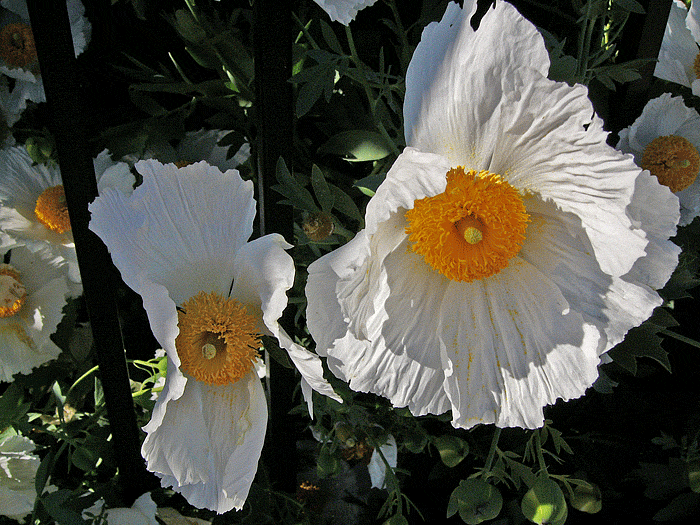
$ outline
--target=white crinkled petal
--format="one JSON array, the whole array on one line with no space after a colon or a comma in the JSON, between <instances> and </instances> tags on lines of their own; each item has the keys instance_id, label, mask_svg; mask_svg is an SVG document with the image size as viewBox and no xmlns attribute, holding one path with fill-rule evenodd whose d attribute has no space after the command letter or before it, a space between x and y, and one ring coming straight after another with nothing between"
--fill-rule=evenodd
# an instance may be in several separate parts
<instances>
[{"instance_id":1,"label":"white crinkled petal","mask_svg":"<svg viewBox=\"0 0 700 525\"><path fill-rule=\"evenodd\" d=\"M255 475L264 440L267 418L267 405L262 385L255 371L251 372L235 383L222 386L212 386L190 379L181 398L169 402L161 425L148 433L141 450L149 470L156 473L165 487L171 486L185 497L191 505L222 513L235 508L242 508Z\"/></svg>"},{"instance_id":2,"label":"white crinkled petal","mask_svg":"<svg viewBox=\"0 0 700 525\"><path fill-rule=\"evenodd\" d=\"M367 467L370 475L371 487L381 489L385 488L386 468L386 464L377 450L374 450L371 456L370 461ZM393 435L389 435L385 444L380 446L380 450L390 467L396 468L397 464L397 457L398 453L396 441Z\"/></svg>"},{"instance_id":3,"label":"white crinkled petal","mask_svg":"<svg viewBox=\"0 0 700 525\"><path fill-rule=\"evenodd\" d=\"M238 300L247 306L250 313L259 319L258 329L277 338L281 347L285 349L302 376L304 398L309 406L311 418L313 414L311 406L311 394L305 386L309 386L318 392L342 402L323 375L323 370L319 357L294 342L279 325L278 321L287 304L286 292L294 283L294 267L293 260L285 250L291 247L279 234L270 234L250 242L239 250L234 261L235 273L230 297Z\"/></svg>"},{"instance_id":4,"label":"white crinkled petal","mask_svg":"<svg viewBox=\"0 0 700 525\"><path fill-rule=\"evenodd\" d=\"M687 11L681 0L674 0L670 12L654 72L654 76L688 87L692 86L696 78L693 68L694 61L698 53L698 46L686 23Z\"/></svg>"},{"instance_id":5,"label":"white crinkled petal","mask_svg":"<svg viewBox=\"0 0 700 525\"><path fill-rule=\"evenodd\" d=\"M407 145L451 157L450 152L462 158L462 164L471 156L478 158L490 155L488 140L495 137L485 125L500 105L501 93L514 90L512 70L516 68L529 68L546 77L549 67L549 58L541 36L534 26L522 17L512 5L500 1L483 16L478 31L471 29L470 20L476 9L476 0L467 0L463 10L455 3L450 3L441 22L428 25L424 30L422 38L414 53L406 75L406 94L404 104L404 123Z\"/></svg>"},{"instance_id":6,"label":"white crinkled petal","mask_svg":"<svg viewBox=\"0 0 700 525\"><path fill-rule=\"evenodd\" d=\"M113 260L127 285L136 290L135 276L139 274L165 286L176 304L184 302L200 291L211 292L227 297L233 278L233 261L237 252L251 235L255 209L252 182L242 180L234 169L223 174L216 168L202 162L178 169L172 164L163 165L153 159L137 163L136 167L144 177L144 181L130 196L108 189L89 206L92 214L90 228L101 237L109 249Z\"/></svg>"},{"instance_id":7,"label":"white crinkled petal","mask_svg":"<svg viewBox=\"0 0 700 525\"><path fill-rule=\"evenodd\" d=\"M35 478L40 462L39 457L32 453L36 447L29 438L17 435L13 435L0 439L0 514L20 521L34 509L36 497Z\"/></svg>"},{"instance_id":8,"label":"white crinkled petal","mask_svg":"<svg viewBox=\"0 0 700 525\"><path fill-rule=\"evenodd\" d=\"M229 133L229 131L221 130L205 130L203 129L195 132L187 132L177 147L176 154L177 160L191 162L206 161L211 165L218 167L222 172L227 170L234 169L248 159L250 155L250 144L244 144L231 158L227 158L229 148L217 145L221 139Z\"/></svg>"},{"instance_id":9,"label":"white crinkled petal","mask_svg":"<svg viewBox=\"0 0 700 525\"><path fill-rule=\"evenodd\" d=\"M378 0L315 0L318 5L325 11L333 21L337 21L347 26L356 16L359 11L374 4Z\"/></svg>"},{"instance_id":10,"label":"white crinkled petal","mask_svg":"<svg viewBox=\"0 0 700 525\"><path fill-rule=\"evenodd\" d=\"M150 493L145 493L136 499L132 507L128 508L123 507L106 509L103 513L106 518L106 525L160 525L156 518L157 506L151 497ZM88 519L92 516L99 516L104 505L104 500L99 500L95 505L83 512L83 519Z\"/></svg>"}]
</instances>

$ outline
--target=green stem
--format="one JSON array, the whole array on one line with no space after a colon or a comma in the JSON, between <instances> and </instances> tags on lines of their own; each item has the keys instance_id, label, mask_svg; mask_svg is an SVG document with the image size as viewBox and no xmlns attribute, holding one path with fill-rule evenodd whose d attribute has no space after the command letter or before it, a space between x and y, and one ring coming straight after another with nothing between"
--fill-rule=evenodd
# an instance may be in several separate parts
<instances>
[{"instance_id":1,"label":"green stem","mask_svg":"<svg viewBox=\"0 0 700 525\"><path fill-rule=\"evenodd\" d=\"M482 472L482 476L484 476L490 472L492 467L496 452L498 447L497 446L501 433L502 428L496 427L494 433L491 444L490 449L486 461L484 469Z\"/></svg>"},{"instance_id":2,"label":"green stem","mask_svg":"<svg viewBox=\"0 0 700 525\"><path fill-rule=\"evenodd\" d=\"M696 348L700 348L700 342L690 338L684 336L667 329L662 329L659 331L663 334L676 339L687 344Z\"/></svg>"},{"instance_id":3,"label":"green stem","mask_svg":"<svg viewBox=\"0 0 700 525\"><path fill-rule=\"evenodd\" d=\"M65 398L68 399L71 393L74 389L81 381L85 379L99 370L99 366L97 365L87 371L76 380L71 386L66 394Z\"/></svg>"},{"instance_id":4,"label":"green stem","mask_svg":"<svg viewBox=\"0 0 700 525\"><path fill-rule=\"evenodd\" d=\"M543 453L541 437L540 433L540 429L535 430L535 449L538 462L541 471L547 474L547 468Z\"/></svg>"}]
</instances>

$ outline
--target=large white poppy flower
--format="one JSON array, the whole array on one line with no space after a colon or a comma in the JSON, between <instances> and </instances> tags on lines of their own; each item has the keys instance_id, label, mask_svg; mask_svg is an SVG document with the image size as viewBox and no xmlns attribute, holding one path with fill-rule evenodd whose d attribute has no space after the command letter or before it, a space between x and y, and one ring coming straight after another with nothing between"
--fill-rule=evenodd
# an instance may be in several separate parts
<instances>
[{"instance_id":1,"label":"large white poppy flower","mask_svg":"<svg viewBox=\"0 0 700 525\"><path fill-rule=\"evenodd\" d=\"M63 316L63 311L69 291L64 272L53 263L30 251L24 246L10 245L11 251L8 264L0 264L0 382L10 382L17 373L27 374L35 368L59 356L60 350L50 338ZM0 249L0 255L6 256L8 249Z\"/></svg>"},{"instance_id":2,"label":"large white poppy flower","mask_svg":"<svg viewBox=\"0 0 700 525\"><path fill-rule=\"evenodd\" d=\"M661 300L654 290L665 284L677 262L678 248L668 241L678 219L678 200L628 157L607 146L602 123L594 114L586 88L547 80L548 56L540 33L510 5L499 1L486 14L475 32L469 24L477 2L466 0L464 10L451 3L441 22L427 26L407 72L404 114L407 145L367 206L365 227L351 242L310 264L307 288L309 329L331 370L354 389L386 396L397 408L406 406L416 415L452 411L452 425L467 428L480 423L533 428L543 424L543 406L579 396L595 381L601 355L622 340L627 331L647 319Z\"/></svg>"},{"instance_id":3,"label":"large white poppy flower","mask_svg":"<svg viewBox=\"0 0 700 525\"><path fill-rule=\"evenodd\" d=\"M700 2L693 2L689 11L682 0L674 0L671 8L654 72L654 76L691 88L694 95L700 95L700 64L698 43L700 42Z\"/></svg>"},{"instance_id":4,"label":"large white poppy flower","mask_svg":"<svg viewBox=\"0 0 700 525\"><path fill-rule=\"evenodd\" d=\"M26 101L30 100L38 103L46 101L32 31L30 24L26 0L2 0L0 11L0 72L16 80L12 94L13 112L21 112L26 106ZM67 0L69 19L75 55L77 56L84 51L90 38L91 26L84 14L86 10L80 0Z\"/></svg>"},{"instance_id":5,"label":"large white poppy flower","mask_svg":"<svg viewBox=\"0 0 700 525\"><path fill-rule=\"evenodd\" d=\"M333 21L337 21L347 26L356 16L359 11L374 4L378 0L315 0L318 5L325 11Z\"/></svg>"},{"instance_id":6,"label":"large white poppy flower","mask_svg":"<svg viewBox=\"0 0 700 525\"><path fill-rule=\"evenodd\" d=\"M66 205L60 170L58 167L41 164L35 165L24 147L8 147L0 150L0 170L3 175L0 181L0 229L32 250L54 259L59 264L66 267L70 280L74 283L80 283L75 247ZM107 187L116 188L126 193L131 193L135 179L126 163L116 163L111 160L106 149L93 161L97 179L98 191L102 191ZM73 295L79 295L81 289L74 285ZM4 248L5 244L0 244L0 248Z\"/></svg>"},{"instance_id":7,"label":"large white poppy flower","mask_svg":"<svg viewBox=\"0 0 700 525\"><path fill-rule=\"evenodd\" d=\"M700 169L700 114L695 110L686 106L681 97L674 97L666 93L647 103L641 114L632 125L620 131L617 147L620 151L633 154L636 163L656 176L661 183L669 187L678 197L681 207L680 225L688 225L700 212L700 180L697 176Z\"/></svg>"},{"instance_id":8,"label":"large white poppy flower","mask_svg":"<svg viewBox=\"0 0 700 525\"><path fill-rule=\"evenodd\" d=\"M34 443L28 438L17 435L0 438L0 515L6 516L21 522L34 508L36 498L35 479L40 462L39 457L32 453L35 448Z\"/></svg>"},{"instance_id":9,"label":"large white poppy flower","mask_svg":"<svg viewBox=\"0 0 700 525\"><path fill-rule=\"evenodd\" d=\"M255 214L252 181L243 181L235 169L223 173L202 161L182 168L148 159L135 164L145 181L129 197L117 191L105 191L90 207L92 215L90 226L105 242L126 284L141 295L153 333L167 353L168 365L165 384L156 402L150 422L144 428L147 434L142 450L149 469L161 477L163 486L172 486L193 505L221 512L242 507L254 478L263 443L267 421L267 405L261 382L254 366L260 345L259 334L274 335L302 373L303 383L327 395L337 397L322 376L320 358L293 343L277 322L287 304L286 290L292 287L294 276L293 260L284 250L290 247L279 234L271 234L249 242Z\"/></svg>"},{"instance_id":10,"label":"large white poppy flower","mask_svg":"<svg viewBox=\"0 0 700 525\"><path fill-rule=\"evenodd\" d=\"M156 518L157 506L149 493L145 493L135 500L134 504L130 508L123 507L104 509L104 500L99 500L91 507L83 512L83 519L95 518L102 515L103 521L99 522L108 525L160 525Z\"/></svg>"}]
</instances>

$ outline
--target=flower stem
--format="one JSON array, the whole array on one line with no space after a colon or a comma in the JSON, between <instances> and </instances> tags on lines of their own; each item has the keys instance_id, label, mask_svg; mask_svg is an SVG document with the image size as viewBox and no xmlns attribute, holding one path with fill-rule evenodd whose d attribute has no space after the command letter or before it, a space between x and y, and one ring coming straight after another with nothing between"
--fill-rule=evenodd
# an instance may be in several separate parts
<instances>
[{"instance_id":1,"label":"flower stem","mask_svg":"<svg viewBox=\"0 0 700 525\"><path fill-rule=\"evenodd\" d=\"M482 474L484 476L490 472L493 464L494 459L496 454L498 441L499 441L502 429L499 427L495 427L495 428L490 448Z\"/></svg>"}]
</instances>

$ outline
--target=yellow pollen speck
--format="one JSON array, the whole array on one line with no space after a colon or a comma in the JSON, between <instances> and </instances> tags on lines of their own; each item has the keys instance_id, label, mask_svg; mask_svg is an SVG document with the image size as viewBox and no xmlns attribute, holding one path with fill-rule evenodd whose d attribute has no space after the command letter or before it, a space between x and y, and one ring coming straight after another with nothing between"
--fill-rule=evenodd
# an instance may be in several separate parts
<instances>
[{"instance_id":1,"label":"yellow pollen speck","mask_svg":"<svg viewBox=\"0 0 700 525\"><path fill-rule=\"evenodd\" d=\"M693 67L693 68L696 78L700 78L700 53L698 53L698 54L694 60Z\"/></svg>"},{"instance_id":2,"label":"yellow pollen speck","mask_svg":"<svg viewBox=\"0 0 700 525\"><path fill-rule=\"evenodd\" d=\"M257 323L255 318L247 312L246 307L235 299L224 298L216 294L201 292L181 305L178 311L178 326L180 330L175 342L182 370L196 379L211 385L222 385L232 383L244 377L252 368L260 347L260 337L255 331Z\"/></svg>"},{"instance_id":3,"label":"yellow pollen speck","mask_svg":"<svg viewBox=\"0 0 700 525\"><path fill-rule=\"evenodd\" d=\"M59 234L62 234L71 230L71 228L63 185L59 185L47 189L43 191L37 200L35 208L35 214L39 222L47 228Z\"/></svg>"},{"instance_id":4,"label":"yellow pollen speck","mask_svg":"<svg viewBox=\"0 0 700 525\"><path fill-rule=\"evenodd\" d=\"M657 177L660 183L667 186L673 192L681 191L691 185L695 180L700 170L700 153L688 140L679 136L671 135L654 138L645 148L642 156L641 167Z\"/></svg>"},{"instance_id":5,"label":"yellow pollen speck","mask_svg":"<svg viewBox=\"0 0 700 525\"><path fill-rule=\"evenodd\" d=\"M16 314L22 307L26 300L27 294L26 289L22 283L18 272L11 266L7 264L0 264L0 318L7 318Z\"/></svg>"},{"instance_id":6,"label":"yellow pollen speck","mask_svg":"<svg viewBox=\"0 0 700 525\"><path fill-rule=\"evenodd\" d=\"M175 165L178 169L183 168L192 164L193 164L193 162L185 160L179 160L173 163L175 164Z\"/></svg>"},{"instance_id":7,"label":"yellow pollen speck","mask_svg":"<svg viewBox=\"0 0 700 525\"><path fill-rule=\"evenodd\" d=\"M28 25L21 23L13 23L5 25L0 32L0 57L9 65L15 67L25 67L33 64L37 61L37 56L32 31Z\"/></svg>"},{"instance_id":8,"label":"yellow pollen speck","mask_svg":"<svg viewBox=\"0 0 700 525\"><path fill-rule=\"evenodd\" d=\"M478 172L471 170L465 173L462 167L450 169L447 175L447 184L444 193L416 200L413 209L407 211L405 215L409 224L405 231L409 235L410 249L421 255L430 266L452 280L469 282L496 274L508 265L508 261L520 251L524 239L529 217L519 192L499 175L484 171Z\"/></svg>"}]
</instances>

